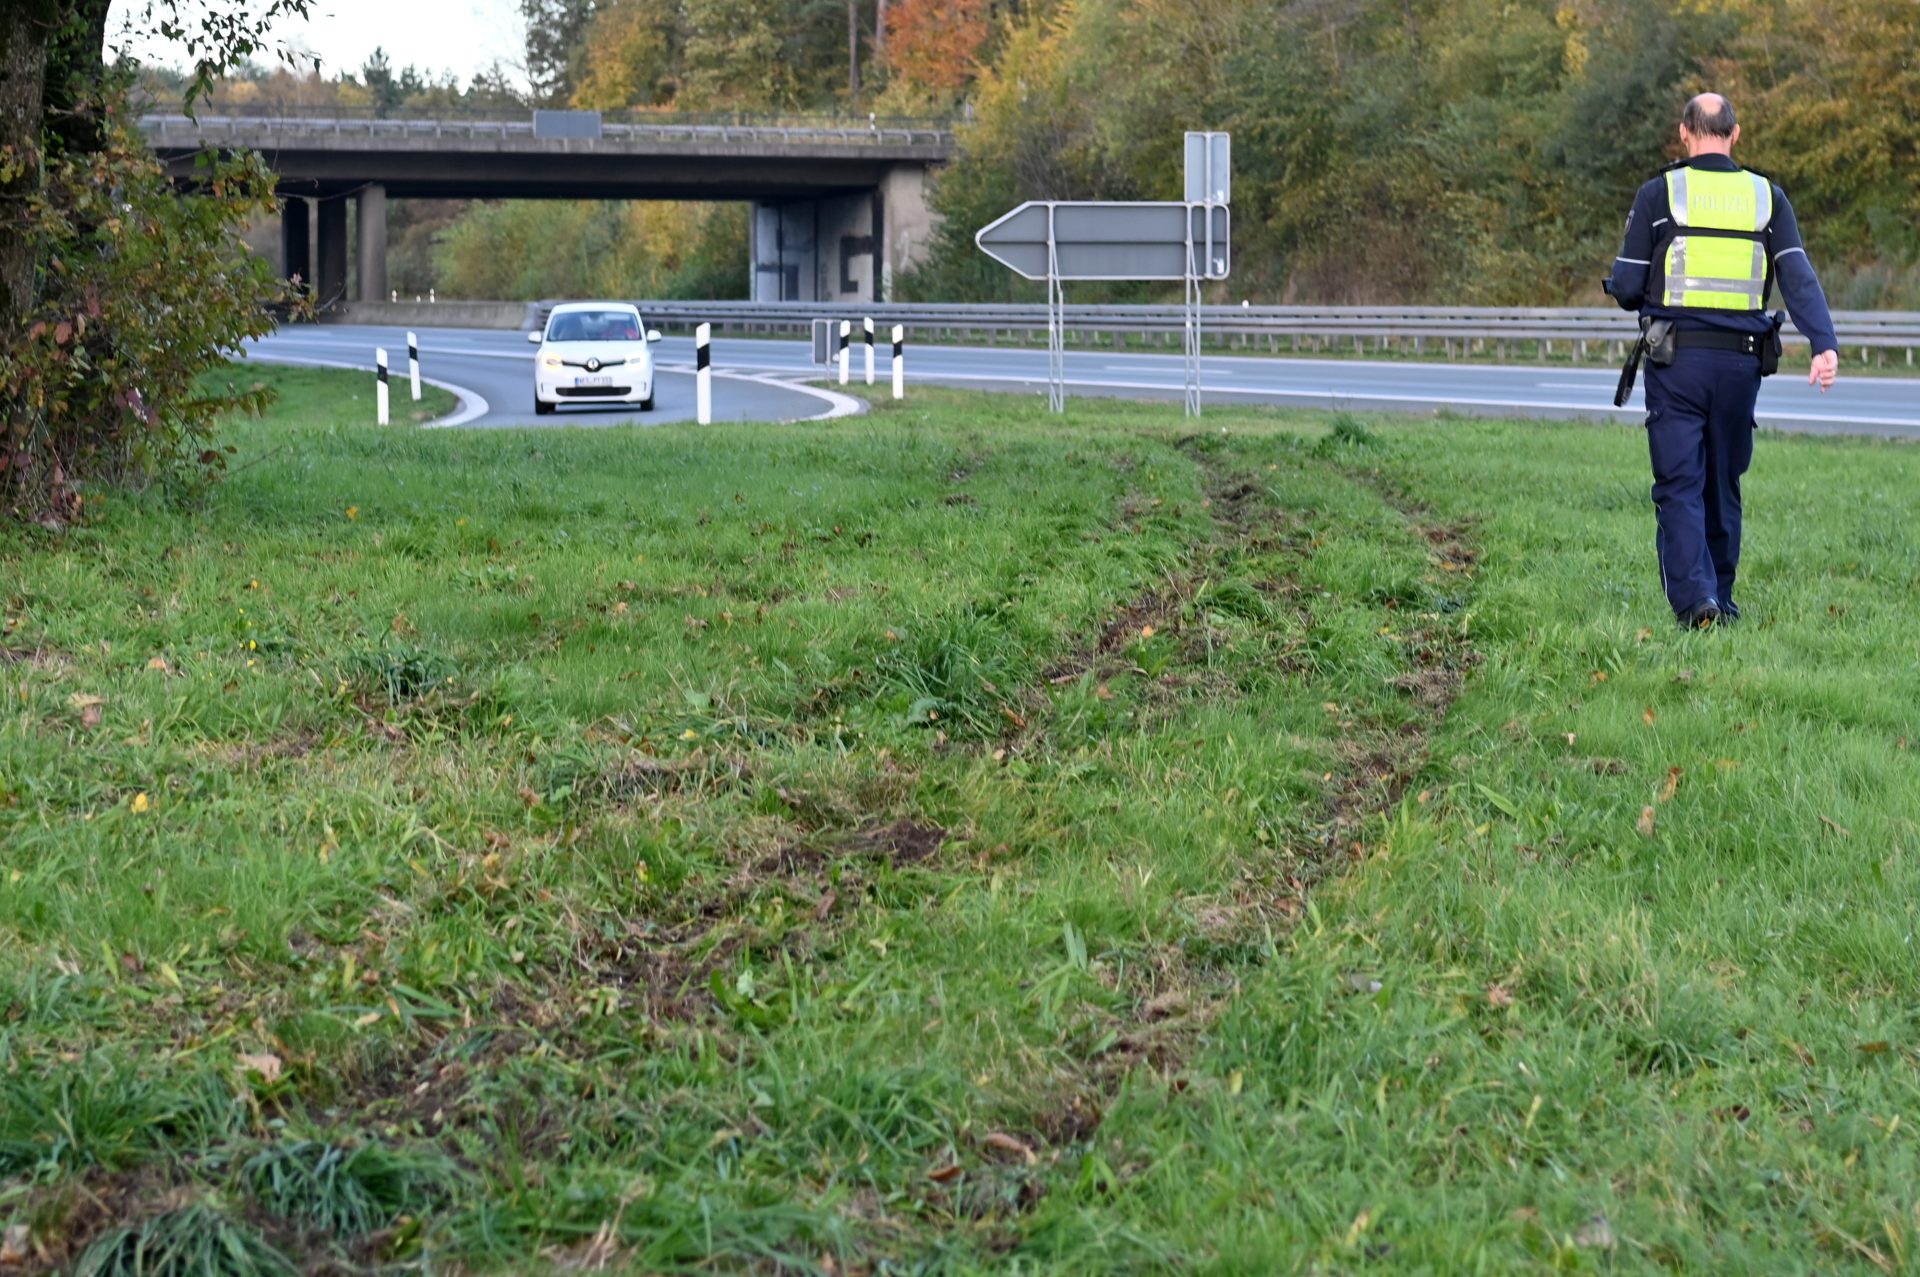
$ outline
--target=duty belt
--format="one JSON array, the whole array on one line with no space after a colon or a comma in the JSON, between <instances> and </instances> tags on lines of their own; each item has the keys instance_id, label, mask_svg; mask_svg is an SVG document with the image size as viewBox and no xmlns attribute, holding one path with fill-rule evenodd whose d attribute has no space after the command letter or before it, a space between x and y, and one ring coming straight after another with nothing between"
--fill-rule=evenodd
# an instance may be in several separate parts
<instances>
[{"instance_id":1,"label":"duty belt","mask_svg":"<svg viewBox=\"0 0 1920 1277\"><path fill-rule=\"evenodd\" d=\"M1766 339L1766 334L1740 333L1728 331L1689 330L1683 328L1674 334L1676 347L1680 349L1706 349L1732 351L1758 357L1761 352L1762 344Z\"/></svg>"}]
</instances>

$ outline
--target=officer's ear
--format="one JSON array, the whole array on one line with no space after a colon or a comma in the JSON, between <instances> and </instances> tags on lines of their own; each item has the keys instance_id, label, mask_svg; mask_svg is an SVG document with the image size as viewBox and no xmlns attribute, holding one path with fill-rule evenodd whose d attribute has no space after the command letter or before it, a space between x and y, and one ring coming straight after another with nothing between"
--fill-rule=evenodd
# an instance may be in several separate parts
<instances>
[{"instance_id":1,"label":"officer's ear","mask_svg":"<svg viewBox=\"0 0 1920 1277\"><path fill-rule=\"evenodd\" d=\"M1734 126L1729 142L1729 146L1737 145L1740 139L1741 133L1740 126L1736 123Z\"/></svg>"}]
</instances>

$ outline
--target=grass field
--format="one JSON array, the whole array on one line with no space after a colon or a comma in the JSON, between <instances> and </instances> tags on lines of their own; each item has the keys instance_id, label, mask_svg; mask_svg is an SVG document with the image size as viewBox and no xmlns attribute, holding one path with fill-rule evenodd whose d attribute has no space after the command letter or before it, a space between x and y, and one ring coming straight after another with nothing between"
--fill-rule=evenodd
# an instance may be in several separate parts
<instances>
[{"instance_id":1,"label":"grass field","mask_svg":"<svg viewBox=\"0 0 1920 1277\"><path fill-rule=\"evenodd\" d=\"M1213 412L1196 428L1161 407L1077 401L1062 422L1029 399L929 393L862 419L794 426L448 433L334 424L350 374L287 373L284 413L234 427L235 473L194 511L107 495L86 527L0 531L6 586L0 627L0 1267L100 1274L615 1271L852 1274L1670 1271L1709 1274L1911 1271L1920 1227L1920 991L1913 940L1919 903L1920 453L1890 444L1763 438L1751 482L1742 625L1699 635L1672 628L1653 567L1644 444L1637 429Z\"/></svg>"}]
</instances>

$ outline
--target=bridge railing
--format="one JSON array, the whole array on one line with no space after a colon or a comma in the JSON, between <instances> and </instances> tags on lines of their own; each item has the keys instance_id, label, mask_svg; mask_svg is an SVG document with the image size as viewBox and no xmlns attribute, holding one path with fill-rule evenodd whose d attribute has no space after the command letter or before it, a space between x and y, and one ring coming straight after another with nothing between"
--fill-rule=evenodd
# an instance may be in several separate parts
<instances>
[{"instance_id":1,"label":"bridge railing","mask_svg":"<svg viewBox=\"0 0 1920 1277\"><path fill-rule=\"evenodd\" d=\"M1339 350L1465 353L1469 346L1511 355L1526 347L1545 359L1559 342L1573 355L1615 354L1638 334L1634 318L1618 309L1401 306L1227 306L1203 307L1203 332L1209 340L1249 348ZM710 322L718 329L752 336L808 332L814 319L859 321L871 316L878 326L904 325L923 339L1030 340L1047 330L1046 308L1037 304L908 304L637 301L648 322L675 328ZM1067 339L1083 344L1166 341L1177 344L1185 319L1178 305L1084 305L1065 308ZM1920 312L1836 311L1834 317L1841 344L1847 350L1905 351L1909 366L1920 343ZM528 327L542 325L552 301L528 304ZM1789 324L1785 341L1805 345L1807 340Z\"/></svg>"},{"instance_id":2,"label":"bridge railing","mask_svg":"<svg viewBox=\"0 0 1920 1277\"><path fill-rule=\"evenodd\" d=\"M370 108L253 103L239 106L200 104L190 117L178 103L148 103L140 111L142 127L162 141L251 133L385 137L532 138L534 124L527 111L378 112ZM951 146L951 121L905 117L624 111L601 114L602 140L710 141Z\"/></svg>"}]
</instances>

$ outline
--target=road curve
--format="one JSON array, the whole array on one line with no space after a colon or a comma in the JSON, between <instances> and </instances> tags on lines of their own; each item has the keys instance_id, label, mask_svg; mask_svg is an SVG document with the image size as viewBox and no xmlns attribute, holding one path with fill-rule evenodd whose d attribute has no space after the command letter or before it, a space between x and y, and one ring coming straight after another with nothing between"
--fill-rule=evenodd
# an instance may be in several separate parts
<instances>
[{"instance_id":1,"label":"road curve","mask_svg":"<svg viewBox=\"0 0 1920 1277\"><path fill-rule=\"evenodd\" d=\"M1645 413L1638 394L1625 409L1610 403L1618 373L1612 369L1329 360L1210 355L1203 362L1204 401L1217 407L1251 403L1327 408L1636 421ZM490 408L470 425L595 424L684 419L692 414L692 341L672 337L661 346L660 409L647 417L625 410L569 409L536 421L530 410L530 349L521 333L471 329L421 329L423 373L480 392ZM1920 438L1920 379L1847 375L1825 396L1789 374L1765 381L1757 414L1762 426L1799 432ZM809 343L797 340L722 339L715 340L714 367L729 377L715 384L715 416L739 420L785 420L824 415L830 406L793 385L803 379L824 380L826 372L811 363ZM1047 358L1044 350L917 345L907 348L908 381L1032 392L1044 390ZM1183 389L1180 356L1096 350L1071 351L1066 358L1070 394L1179 399ZM397 368L404 370L404 335L400 330L352 326L294 326L257 343L260 357L327 358L371 368L373 346L385 343ZM886 380L890 352L882 345L876 359L879 378ZM853 351L854 379L861 380L864 351Z\"/></svg>"},{"instance_id":2,"label":"road curve","mask_svg":"<svg viewBox=\"0 0 1920 1277\"><path fill-rule=\"evenodd\" d=\"M476 427L658 425L695 418L694 352L690 339L670 340L659 346L655 410L645 413L628 407L564 406L551 416L536 417L533 411L532 368L534 349L521 333L492 330L417 328L423 377L463 397L462 409L435 425ZM264 361L365 368L371 377L377 348L386 348L395 394L406 395L406 330L385 327L289 325L248 346L250 356ZM786 421L850 414L862 410L857 400L793 383L794 378L753 368L716 367L712 409L715 420Z\"/></svg>"}]
</instances>

